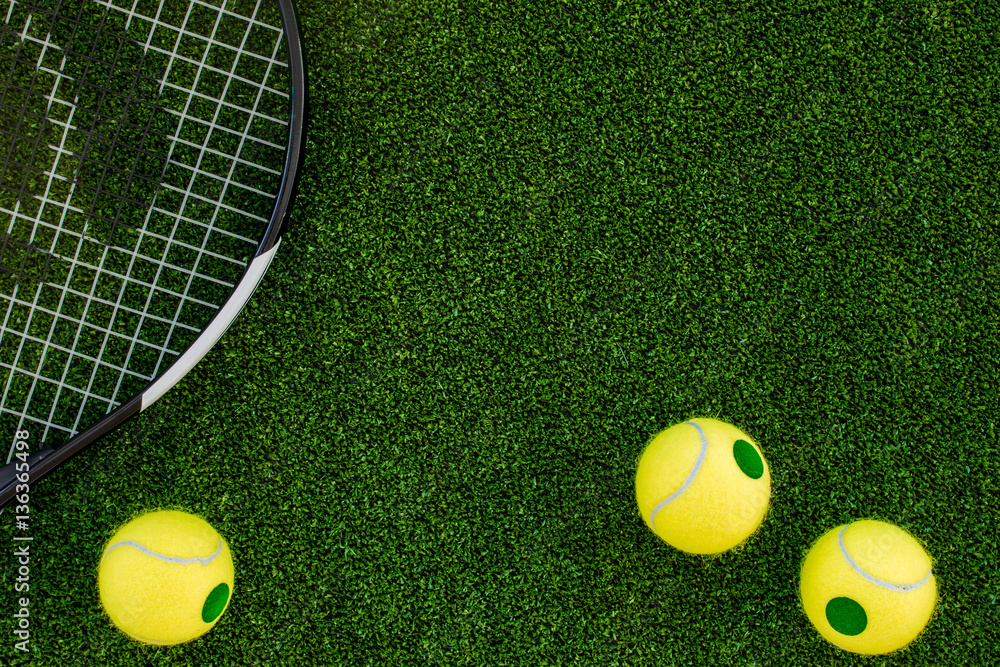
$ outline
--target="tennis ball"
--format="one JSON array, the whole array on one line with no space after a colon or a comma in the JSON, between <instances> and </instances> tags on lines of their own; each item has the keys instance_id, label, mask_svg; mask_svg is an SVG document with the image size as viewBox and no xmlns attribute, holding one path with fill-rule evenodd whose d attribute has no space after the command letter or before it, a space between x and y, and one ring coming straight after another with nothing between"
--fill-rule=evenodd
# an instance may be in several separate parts
<instances>
[{"instance_id":1,"label":"tennis ball","mask_svg":"<svg viewBox=\"0 0 1000 667\"><path fill-rule=\"evenodd\" d=\"M729 550L745 541L760 525L768 509L770 496L770 478L768 466L759 448L748 435L730 424L710 418L698 418L670 427L653 437L640 458L636 475L636 497L640 512L649 528L664 541L678 549L693 554L715 554Z\"/></svg>"},{"instance_id":2,"label":"tennis ball","mask_svg":"<svg viewBox=\"0 0 1000 667\"><path fill-rule=\"evenodd\" d=\"M229 548L225 540L203 519L182 511L162 510L143 514L120 528L107 543L100 561L98 574L100 599L113 624L134 639L151 644L172 645L193 640L212 628L227 608L234 587L234 569Z\"/></svg>"},{"instance_id":3,"label":"tennis ball","mask_svg":"<svg viewBox=\"0 0 1000 667\"><path fill-rule=\"evenodd\" d=\"M937 591L931 559L917 540L899 527L881 521L862 520L832 529L819 538L802 562L800 593L805 614L823 637L843 650L864 654L884 654L903 648L917 637L929 621L937 599Z\"/></svg>"}]
</instances>

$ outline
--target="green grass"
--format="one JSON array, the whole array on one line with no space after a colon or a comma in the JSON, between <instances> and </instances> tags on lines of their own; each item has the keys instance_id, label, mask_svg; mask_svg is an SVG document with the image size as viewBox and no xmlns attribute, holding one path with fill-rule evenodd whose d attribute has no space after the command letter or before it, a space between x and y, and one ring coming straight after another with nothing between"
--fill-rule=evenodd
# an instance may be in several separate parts
<instances>
[{"instance_id":1,"label":"green grass","mask_svg":"<svg viewBox=\"0 0 1000 667\"><path fill-rule=\"evenodd\" d=\"M33 664L172 665L990 665L1000 644L997 607L1000 296L997 12L989 2L586 3L582 2L341 4L302 0L299 7L309 67L311 121L301 188L282 248L249 308L205 360L160 402L38 484L32 496L31 592ZM237 563L235 598L219 625L200 641L170 650L136 645L109 625L97 598L96 569L102 543L135 512L175 505L204 515L230 540ZM933 555L941 598L928 630L910 649L890 657L865 659L838 652L811 628L797 601L798 567L811 542L832 526L863 516L893 521L915 534ZM632 478L637 458L652 433L696 414L733 421L759 441L772 469L773 507L762 529L743 549L715 558L688 557L659 542L637 515ZM12 610L17 565L10 546L1 582ZM15 664L10 611L2 623L4 663ZM7 539L15 533L8 510L0 518Z\"/></svg>"}]
</instances>

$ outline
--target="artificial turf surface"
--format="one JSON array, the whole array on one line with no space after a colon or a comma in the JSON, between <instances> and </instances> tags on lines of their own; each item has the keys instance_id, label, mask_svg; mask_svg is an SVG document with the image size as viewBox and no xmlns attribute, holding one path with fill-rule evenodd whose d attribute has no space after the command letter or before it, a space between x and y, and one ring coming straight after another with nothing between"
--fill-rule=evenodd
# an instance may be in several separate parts
<instances>
[{"instance_id":1,"label":"artificial turf surface","mask_svg":"<svg viewBox=\"0 0 1000 667\"><path fill-rule=\"evenodd\" d=\"M301 187L278 257L245 312L203 363L153 407L83 453L32 489L31 656L16 653L11 613L4 613L2 663L49 665L991 665L998 651L998 427L1000 423L1000 227L997 132L1000 115L1000 12L993 2L706 2L335 3L301 0L299 7L309 69L311 120ZM96 567L103 543L124 520L153 507L180 507L203 515L229 539L236 561L236 595L218 627L193 644L161 649L137 645L109 625L97 598ZM838 651L813 631L796 598L799 562L813 540L832 527L862 517L882 518L912 531L933 555L941 600L926 632L908 650L868 660ZM656 431L697 414L731 421L754 436L770 461L773 506L760 532L742 549L714 558L684 556L647 530L635 508L633 477L638 454ZM13 611L17 565L10 545L1 583ZM9 546L14 532L9 509L0 518Z\"/></svg>"}]
</instances>

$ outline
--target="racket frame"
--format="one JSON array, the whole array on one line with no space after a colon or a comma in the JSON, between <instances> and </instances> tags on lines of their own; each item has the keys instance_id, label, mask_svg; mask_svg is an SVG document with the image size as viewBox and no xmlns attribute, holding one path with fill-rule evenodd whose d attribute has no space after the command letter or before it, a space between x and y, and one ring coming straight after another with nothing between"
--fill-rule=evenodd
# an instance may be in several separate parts
<instances>
[{"instance_id":1,"label":"racket frame","mask_svg":"<svg viewBox=\"0 0 1000 667\"><path fill-rule=\"evenodd\" d=\"M234 322L261 281L280 245L282 231L297 191L298 175L302 161L302 151L306 119L306 73L296 9L292 0L271 0L278 3L284 30L290 80L290 108L288 140L281 182L266 230L253 257L231 293L195 340L157 377L138 394L119 405L96 423L75 435L59 447L46 446L31 453L27 459L29 485L43 478L80 451L151 405L184 377L210 350ZM13 458L14 450L12 446L9 450L8 463L0 468L0 509L10 503L16 495L25 462ZM11 444L16 439L11 433Z\"/></svg>"}]
</instances>

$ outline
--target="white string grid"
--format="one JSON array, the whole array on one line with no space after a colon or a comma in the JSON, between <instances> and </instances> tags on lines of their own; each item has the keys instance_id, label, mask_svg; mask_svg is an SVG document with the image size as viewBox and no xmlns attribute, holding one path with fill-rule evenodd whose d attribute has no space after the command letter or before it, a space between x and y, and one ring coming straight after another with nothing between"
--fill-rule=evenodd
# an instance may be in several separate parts
<instances>
[{"instance_id":1,"label":"white string grid","mask_svg":"<svg viewBox=\"0 0 1000 667\"><path fill-rule=\"evenodd\" d=\"M280 17L271 0L111 0L10 0L0 38L0 75L5 85L0 101L0 152L7 148L0 174L0 429L9 438L18 428L31 428L34 442L59 444L139 392L191 343L232 290L260 242L280 184L288 121L288 76Z\"/></svg>"}]
</instances>

